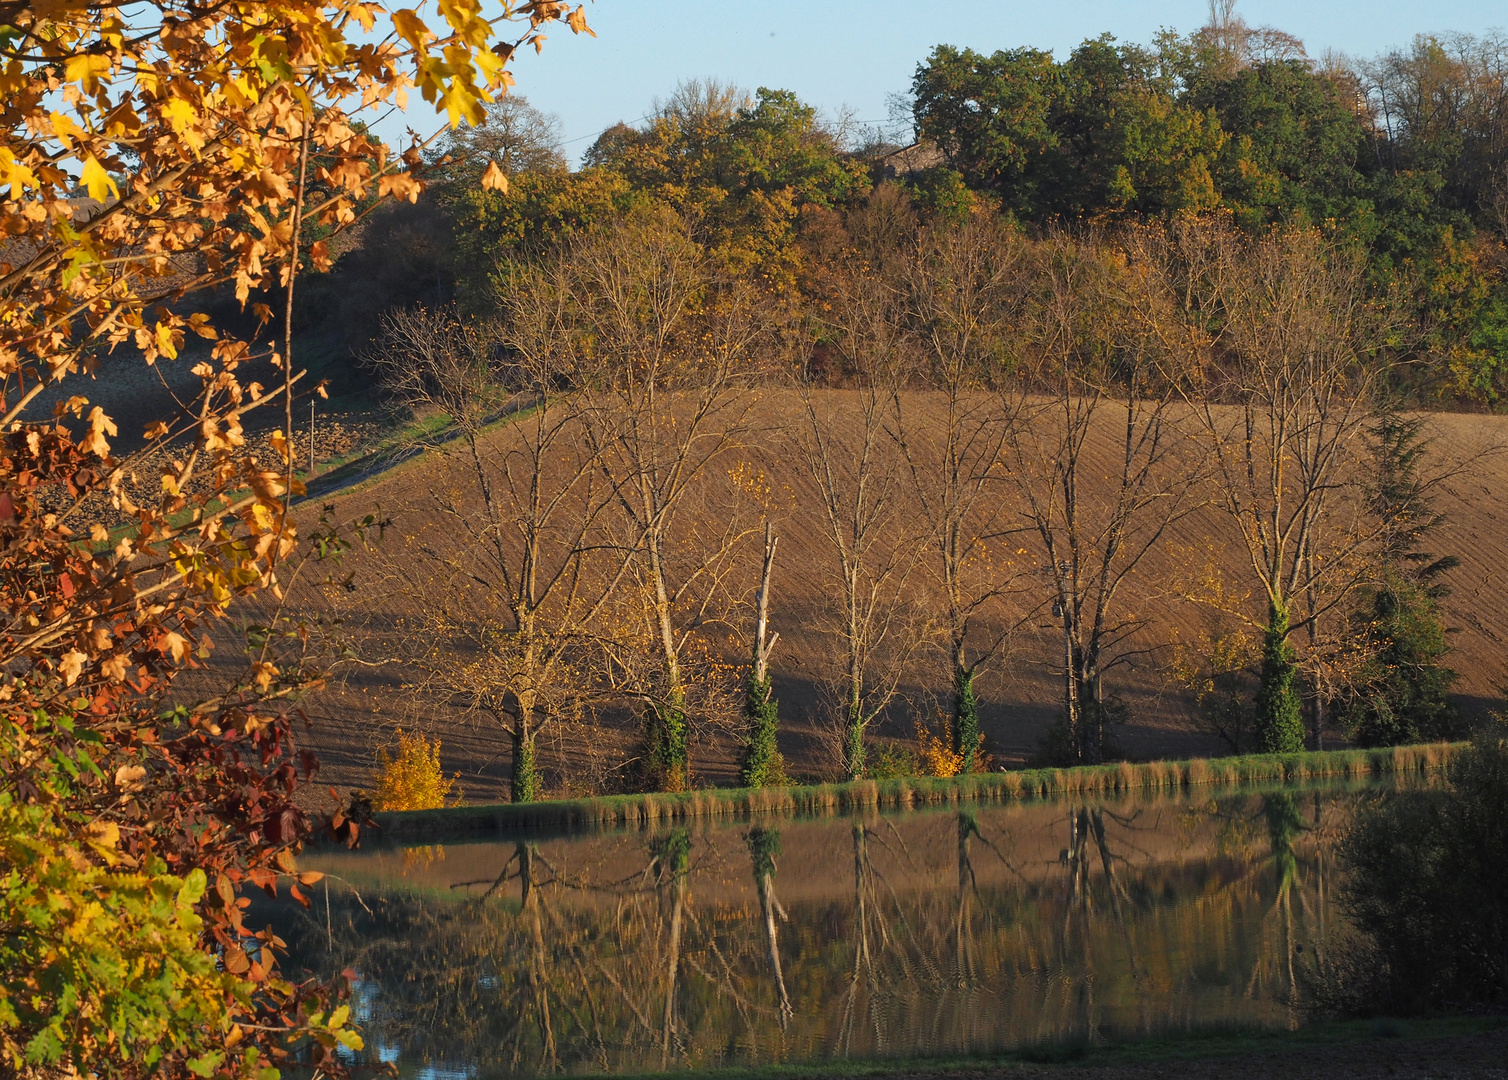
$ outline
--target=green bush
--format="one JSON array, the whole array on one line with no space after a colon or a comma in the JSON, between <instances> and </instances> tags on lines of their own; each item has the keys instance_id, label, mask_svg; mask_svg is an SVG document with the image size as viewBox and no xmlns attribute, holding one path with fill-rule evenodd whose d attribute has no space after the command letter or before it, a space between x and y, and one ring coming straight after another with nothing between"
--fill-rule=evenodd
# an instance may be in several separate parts
<instances>
[{"instance_id":1,"label":"green bush","mask_svg":"<svg viewBox=\"0 0 1508 1080\"><path fill-rule=\"evenodd\" d=\"M1342 904L1359 938L1336 969L1344 985L1321 987L1321 995L1343 1012L1410 1012L1437 1007L1500 1002L1508 998L1508 739L1483 736L1450 764L1448 787L1441 790L1412 790L1383 797L1359 812L1339 850L1347 875L1341 891Z\"/></svg>"},{"instance_id":2,"label":"green bush","mask_svg":"<svg viewBox=\"0 0 1508 1080\"><path fill-rule=\"evenodd\" d=\"M913 747L902 742L887 739L878 742L866 772L866 779L880 780L915 777L923 774L922 766Z\"/></svg>"}]
</instances>

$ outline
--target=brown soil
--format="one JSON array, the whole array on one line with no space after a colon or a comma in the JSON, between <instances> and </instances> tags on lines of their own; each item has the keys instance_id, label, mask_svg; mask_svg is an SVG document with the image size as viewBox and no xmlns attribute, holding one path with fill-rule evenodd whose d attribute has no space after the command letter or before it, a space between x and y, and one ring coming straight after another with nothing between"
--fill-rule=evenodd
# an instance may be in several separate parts
<instances>
[{"instance_id":1,"label":"brown soil","mask_svg":"<svg viewBox=\"0 0 1508 1080\"><path fill-rule=\"evenodd\" d=\"M43 415L74 393L88 398L90 407L98 404L117 426L117 435L110 437L112 453L125 468L124 492L137 502L154 503L161 495L160 477L187 453L192 433L178 434L171 442L146 444L144 434L147 425L165 418L186 416L203 384L191 369L208 355L201 349L193 347L174 360L160 359L149 368L132 349L102 358L93 379L71 379L49 387L39 397L32 414ZM345 459L379 439L391 422L376 408L353 409L316 401L314 428L316 461ZM275 464L279 459L270 442L271 433L288 425L281 397L243 416L244 436L251 454L262 463ZM309 451L310 411L306 385L298 385L293 410L293 439L297 462L306 468ZM245 387L257 381L267 388L280 385L281 373L264 360L243 365L236 373ZM200 467L184 490L191 495L208 489L210 479ZM100 517L111 523L127 519L106 509L100 499ZM66 415L61 421L77 433L85 426L78 418Z\"/></svg>"},{"instance_id":2,"label":"brown soil","mask_svg":"<svg viewBox=\"0 0 1508 1080\"><path fill-rule=\"evenodd\" d=\"M378 554L355 553L340 573L355 571L356 592L336 590L308 603L311 614L341 619L362 660L305 703L315 725L310 738L324 765L323 781L340 786L371 786L375 750L399 725L424 729L442 739L445 768L458 772L469 801L494 801L505 797L509 744L496 725L419 699L405 688L414 676L400 663L417 614L433 591L415 571L418 544L457 545L456 529L436 515L436 497L466 486L461 461L433 454L319 503L334 502L342 519L376 511L393 522ZM1496 703L1504 676L1503 635L1508 634L1508 592L1501 577L1508 562L1508 457L1491 452L1508 443L1508 419L1481 415L1439 415L1432 420L1437 461L1457 469L1435 498L1447 521L1430 539L1432 549L1461 557L1445 607L1456 651L1450 663L1462 674L1456 688L1464 712L1479 717ZM783 722L782 743L793 776L819 776L832 770L824 751L824 685L834 647L821 625L834 581L831 557L810 513L815 488L781 432L773 427L748 435L743 449L719 464L719 478L741 460L769 482L779 542L771 626L782 634L772 665ZM1194 728L1188 701L1166 678L1167 643L1198 633L1206 612L1174 597L1171 582L1194 564L1211 557L1230 582L1243 582L1245 552L1229 542L1226 520L1210 508L1177 522L1125 591L1121 610L1145 623L1122 646L1128 659L1105 679L1132 709L1120 741L1133 758L1221 753L1220 744ZM1062 644L1043 614L1016 636L1005 657L978 684L985 731L997 765L1025 759L1058 708L1053 669ZM634 738L631 721L621 715L598 727L554 730L543 736L542 761L554 792L583 794L610 788ZM923 650L913 658L904 687L912 712L902 710L885 733L909 737L912 714L934 719L947 691L948 670L940 653ZM697 733L694 765L699 782L728 783L733 777L735 742L729 729L708 725ZM726 625L706 631L708 647L734 664L746 656L747 611L737 605L725 609ZM751 593L759 555L751 541L729 582L730 594L743 602ZM772 391L758 409L765 418L797 417L795 396ZM1109 415L1089 447L1092 458L1110 462L1117 429ZM830 391L834 430L852 435L852 412L842 391ZM915 514L897 480L898 530ZM490 447L501 451L512 436L506 428L490 436ZM235 655L228 639L220 654Z\"/></svg>"}]
</instances>

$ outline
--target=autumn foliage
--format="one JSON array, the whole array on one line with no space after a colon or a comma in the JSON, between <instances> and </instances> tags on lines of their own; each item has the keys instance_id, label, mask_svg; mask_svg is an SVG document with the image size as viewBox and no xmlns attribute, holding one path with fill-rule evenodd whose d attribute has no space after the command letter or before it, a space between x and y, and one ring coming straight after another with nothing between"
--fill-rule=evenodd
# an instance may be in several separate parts
<instances>
[{"instance_id":1,"label":"autumn foliage","mask_svg":"<svg viewBox=\"0 0 1508 1080\"><path fill-rule=\"evenodd\" d=\"M500 15L471 0L446 4L433 27L414 11L358 2L209 5L168 0L131 7L77 3L7 7L0 33L0 189L0 763L0 1063L0 1072L35 1075L275 1077L290 1062L339 1073L338 1045L360 1046L336 985L292 981L277 970L278 939L245 921L249 889L304 901L296 855L315 825L293 797L318 767L299 742L302 720L291 700L320 680L321 664L307 624L289 622L275 602L264 624L250 627L246 665L227 687L173 685L208 655L210 631L233 601L263 591L276 602L304 570L324 564L370 526L295 528L291 420L271 436L272 457L251 453L242 418L276 400L290 417L295 383L289 334L279 344L262 335L273 312L258 303L252 340L229 338L186 299L196 290L223 284L244 304L254 291L285 286L289 310L298 270L329 267L328 240L381 197L416 198L418 146L394 152L366 133L362 114L400 103L411 88L454 122L473 119L512 83L505 64L552 19L586 32L582 11L544 0L505 4ZM197 337L199 390L181 415L156 418L141 435L162 462L144 494L132 475L138 459L113 454L120 425L79 388L38 416L43 389L97 370L110 350L134 351L148 364L174 359ZM280 388L242 382L246 364L261 360L281 370ZM338 809L323 823L338 839L355 840L361 821Z\"/></svg>"},{"instance_id":2,"label":"autumn foliage","mask_svg":"<svg viewBox=\"0 0 1508 1080\"><path fill-rule=\"evenodd\" d=\"M396 754L384 749L379 752L380 775L373 803L375 809L385 811L423 810L443 808L455 784L455 778L446 778L441 767L439 754L441 746L438 738L431 743L422 733L406 733L399 730Z\"/></svg>"}]
</instances>

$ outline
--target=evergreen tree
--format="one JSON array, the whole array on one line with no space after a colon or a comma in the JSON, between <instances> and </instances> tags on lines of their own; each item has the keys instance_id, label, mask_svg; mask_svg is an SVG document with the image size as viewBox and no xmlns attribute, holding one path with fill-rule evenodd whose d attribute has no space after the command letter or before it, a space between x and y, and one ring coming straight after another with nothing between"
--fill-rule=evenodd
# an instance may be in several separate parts
<instances>
[{"instance_id":1,"label":"evergreen tree","mask_svg":"<svg viewBox=\"0 0 1508 1080\"><path fill-rule=\"evenodd\" d=\"M1377 476L1372 496L1373 512L1382 517L1381 581L1365 593L1351 620L1370 654L1358 677L1335 705L1353 741L1364 746L1392 745L1456 737L1462 733L1459 715L1449 699L1449 689L1459 676L1443 663L1450 650L1438 603L1450 590L1439 578L1460 563L1455 556L1437 557L1421 547L1422 538L1443 520L1427 499L1428 484L1419 474L1426 446L1422 417L1406 418L1391 410L1383 415L1374 433Z\"/></svg>"}]
</instances>

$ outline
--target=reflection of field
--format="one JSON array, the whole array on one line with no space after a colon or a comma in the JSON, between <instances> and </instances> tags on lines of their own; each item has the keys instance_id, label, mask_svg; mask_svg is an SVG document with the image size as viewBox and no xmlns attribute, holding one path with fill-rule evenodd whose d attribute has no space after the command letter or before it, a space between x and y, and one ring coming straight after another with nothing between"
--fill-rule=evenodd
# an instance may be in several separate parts
<instances>
[{"instance_id":1,"label":"reflection of field","mask_svg":"<svg viewBox=\"0 0 1508 1080\"><path fill-rule=\"evenodd\" d=\"M359 970L374 1046L401 1047L400 1066L476 1067L478 1076L563 1068L587 1071L856 1056L969 1052L1109 1034L1155 1033L1227 1024L1288 1026L1295 967L1322 950L1332 920L1330 848L1353 797L1273 793L1109 804L1069 802L887 817L486 845L310 859L341 879L288 934L296 963Z\"/></svg>"}]
</instances>

